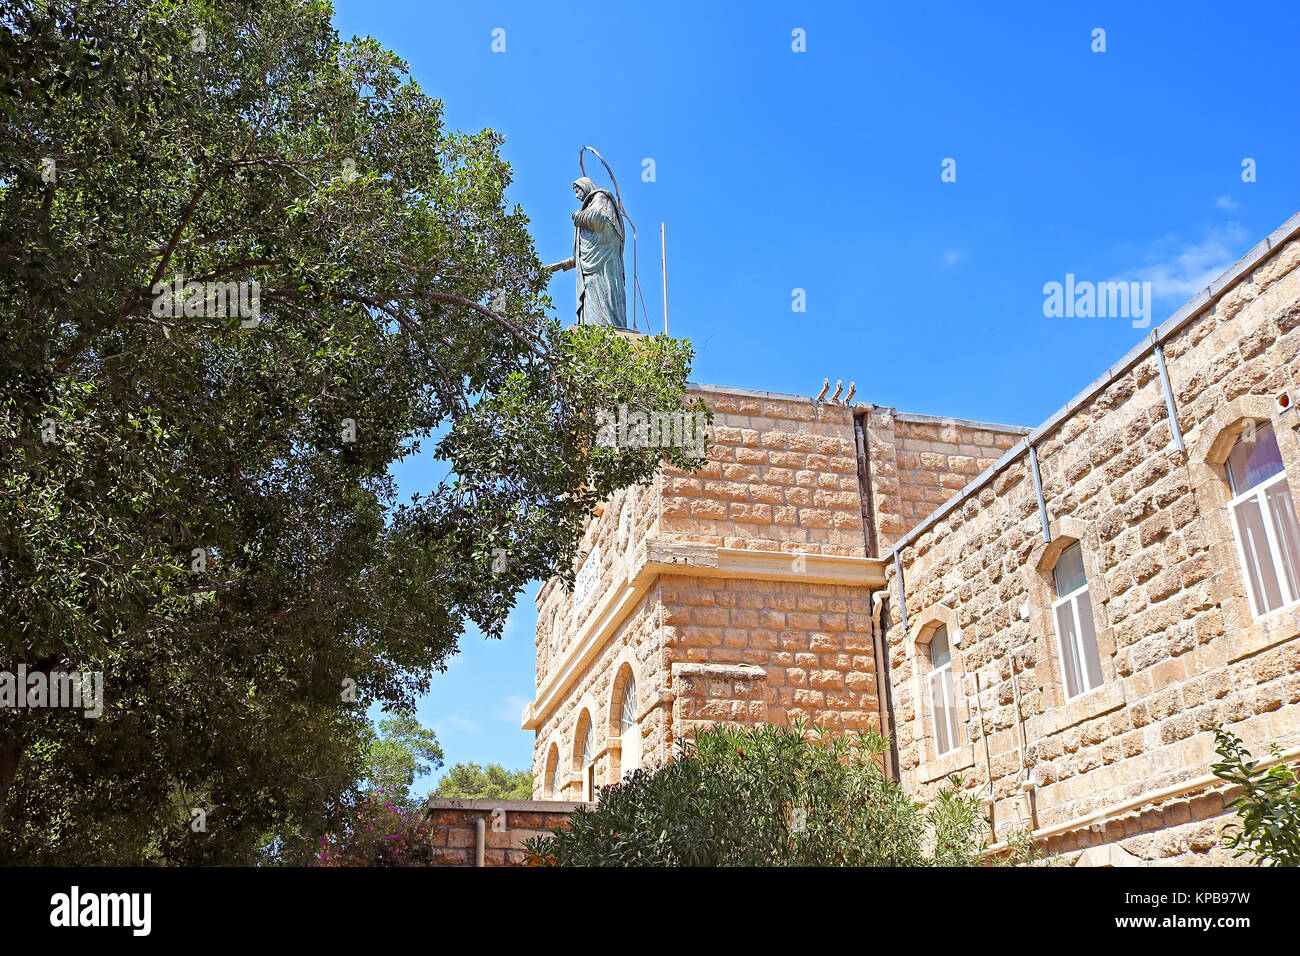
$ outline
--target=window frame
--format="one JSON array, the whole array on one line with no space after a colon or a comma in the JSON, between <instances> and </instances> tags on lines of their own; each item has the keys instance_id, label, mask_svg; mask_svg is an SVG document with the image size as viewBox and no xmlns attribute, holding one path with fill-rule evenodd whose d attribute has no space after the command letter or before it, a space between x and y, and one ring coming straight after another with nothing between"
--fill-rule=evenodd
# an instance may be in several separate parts
<instances>
[{"instance_id":1,"label":"window frame","mask_svg":"<svg viewBox=\"0 0 1300 956\"><path fill-rule=\"evenodd\" d=\"M619 709L620 773L622 777L626 777L628 773L640 767L642 754L639 724L636 719L639 709L639 704L635 671L629 667L622 685ZM627 756L630 751L635 751L636 759L635 766L629 766L629 761ZM636 742L629 748L630 741ZM630 720L626 720L630 712Z\"/></svg>"},{"instance_id":2,"label":"window frame","mask_svg":"<svg viewBox=\"0 0 1300 956\"><path fill-rule=\"evenodd\" d=\"M1228 467L1229 457L1243 435L1267 422L1272 428L1287 478L1293 506L1300 518L1300 409L1296 406L1280 411L1273 395L1250 393L1228 401L1188 432L1187 466L1212 564L1211 597L1222 607L1224 626L1231 634L1232 654L1242 657L1268 649L1300 635L1300 615L1293 611L1256 617L1248 592L1250 585L1241 559L1229 503L1238 496L1233 492Z\"/></svg>"},{"instance_id":3,"label":"window frame","mask_svg":"<svg viewBox=\"0 0 1300 956\"><path fill-rule=\"evenodd\" d=\"M582 799L586 802L591 802L595 791L594 771L595 767L595 756L594 721L588 716L586 724L586 731L582 739L580 760L582 779Z\"/></svg>"},{"instance_id":4,"label":"window frame","mask_svg":"<svg viewBox=\"0 0 1300 956\"><path fill-rule=\"evenodd\" d=\"M935 754L936 759L957 750L961 745L961 725L957 716L957 702L953 666L952 641L945 623L940 623L930 631L926 643L926 659L927 665L926 684ZM947 726L943 729L947 732L948 745L941 748L936 695L936 678L940 679L943 693ZM936 667L933 662L933 638L943 631L948 650L948 660Z\"/></svg>"},{"instance_id":5,"label":"window frame","mask_svg":"<svg viewBox=\"0 0 1300 956\"><path fill-rule=\"evenodd\" d=\"M1064 702L1068 703L1095 691L1105 685L1105 675L1101 665L1101 650L1095 620L1092 596L1081 542L1076 540L1062 548L1056 556L1051 569L1053 594L1057 594L1056 571L1060 561L1071 548L1079 549L1080 566L1083 573L1083 585L1064 595L1057 595L1051 604L1051 619L1056 638L1056 647ZM1069 669L1065 653L1065 638L1061 631L1059 615L1060 606L1069 604L1074 627L1073 652L1079 665L1081 690L1071 695L1069 688ZM1090 683L1088 674L1090 658L1083 645L1084 637L1083 619L1078 598L1087 594L1089 607L1088 612L1098 670L1095 683Z\"/></svg>"},{"instance_id":6,"label":"window frame","mask_svg":"<svg viewBox=\"0 0 1300 956\"><path fill-rule=\"evenodd\" d=\"M1282 551L1274 524L1274 512L1267 496L1268 490L1280 483L1287 483L1287 494L1291 493L1285 466L1276 473L1228 500L1226 507L1235 542L1240 569L1243 575L1247 600L1253 619L1257 621L1300 606L1300 593L1292 593L1291 583L1285 567L1286 556ZM1262 578L1251 576L1253 567L1257 576L1259 569L1252 553L1249 562L1237 509L1241 505L1252 499L1257 503L1265 533L1266 543L1283 602L1277 607L1269 610L1261 610L1256 601L1256 585L1260 588L1262 599L1263 583ZM1230 494L1236 491L1230 468L1224 463Z\"/></svg>"}]
</instances>

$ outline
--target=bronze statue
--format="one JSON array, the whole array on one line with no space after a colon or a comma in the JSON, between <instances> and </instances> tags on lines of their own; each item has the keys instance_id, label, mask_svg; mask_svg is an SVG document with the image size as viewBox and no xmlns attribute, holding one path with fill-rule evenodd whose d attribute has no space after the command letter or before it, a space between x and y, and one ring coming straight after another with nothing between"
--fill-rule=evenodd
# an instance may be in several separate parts
<instances>
[{"instance_id":1,"label":"bronze statue","mask_svg":"<svg viewBox=\"0 0 1300 956\"><path fill-rule=\"evenodd\" d=\"M583 176L573 182L574 194L583 206L571 215L575 224L574 256L547 267L551 272L576 268L577 323L587 325L608 325L622 329L627 329L625 274L623 256L625 232L618 202L610 192L597 186L590 178Z\"/></svg>"}]
</instances>

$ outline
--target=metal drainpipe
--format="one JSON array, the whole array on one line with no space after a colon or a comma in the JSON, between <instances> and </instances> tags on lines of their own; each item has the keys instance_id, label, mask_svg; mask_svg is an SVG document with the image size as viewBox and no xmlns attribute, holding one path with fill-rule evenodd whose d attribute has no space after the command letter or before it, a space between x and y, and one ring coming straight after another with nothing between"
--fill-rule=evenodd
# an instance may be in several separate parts
<instances>
[{"instance_id":1,"label":"metal drainpipe","mask_svg":"<svg viewBox=\"0 0 1300 956\"><path fill-rule=\"evenodd\" d=\"M1178 451L1183 452L1185 448L1183 437L1177 418L1177 409L1166 365L1162 344L1156 340L1153 332L1153 350L1165 398L1173 440Z\"/></svg>"},{"instance_id":2,"label":"metal drainpipe","mask_svg":"<svg viewBox=\"0 0 1300 956\"><path fill-rule=\"evenodd\" d=\"M898 740L893 731L894 724L893 705L893 685L889 680L889 657L887 653L880 663L884 666L885 686L885 707L889 714L889 769L893 775L894 783L898 783L902 779L898 769ZM884 637L889 631L889 607L880 606L880 644L885 645ZM888 597L883 601L889 601Z\"/></svg>"},{"instance_id":3,"label":"metal drainpipe","mask_svg":"<svg viewBox=\"0 0 1300 956\"><path fill-rule=\"evenodd\" d=\"M896 581L900 606L900 622L905 632L908 627L908 620L906 607L904 578L898 551L895 545L893 553L893 557L896 575Z\"/></svg>"},{"instance_id":4,"label":"metal drainpipe","mask_svg":"<svg viewBox=\"0 0 1300 956\"><path fill-rule=\"evenodd\" d=\"M476 836L475 867L484 867L485 863L485 836L486 826L484 818L480 816L475 819Z\"/></svg>"},{"instance_id":5,"label":"metal drainpipe","mask_svg":"<svg viewBox=\"0 0 1300 956\"><path fill-rule=\"evenodd\" d=\"M863 520L866 552L867 557L874 558L878 556L877 537L875 527L874 503L871 485L871 468L867 445L866 431L863 422L869 412L853 416L855 439L858 462L858 476L860 489L861 511Z\"/></svg>"},{"instance_id":6,"label":"metal drainpipe","mask_svg":"<svg viewBox=\"0 0 1300 956\"><path fill-rule=\"evenodd\" d=\"M890 671L888 655L882 624L882 611L883 603L887 598L887 591L879 590L871 593L874 666L878 706L878 718L882 734L887 734L891 742L891 750L886 756L887 763L886 770L892 779L897 780L897 757L893 742L895 734L895 725L892 702L892 691L889 675Z\"/></svg>"},{"instance_id":7,"label":"metal drainpipe","mask_svg":"<svg viewBox=\"0 0 1300 956\"><path fill-rule=\"evenodd\" d=\"M893 780L899 781L897 749L888 653L881 616L883 603L887 598L887 588L872 592L869 596L871 603L874 678L876 684L878 715L881 733L888 736L890 748L886 755L886 771ZM871 559L879 556L873 493L871 485L871 465L866 424L870 410L853 415L854 432L857 455L860 507L863 523L865 554Z\"/></svg>"},{"instance_id":8,"label":"metal drainpipe","mask_svg":"<svg viewBox=\"0 0 1300 956\"><path fill-rule=\"evenodd\" d=\"M1045 543L1050 543L1052 539L1049 528L1048 516L1042 486L1038 459L1035 446L1030 443L1028 447L1029 452L1033 483L1036 493L1043 535Z\"/></svg>"}]
</instances>

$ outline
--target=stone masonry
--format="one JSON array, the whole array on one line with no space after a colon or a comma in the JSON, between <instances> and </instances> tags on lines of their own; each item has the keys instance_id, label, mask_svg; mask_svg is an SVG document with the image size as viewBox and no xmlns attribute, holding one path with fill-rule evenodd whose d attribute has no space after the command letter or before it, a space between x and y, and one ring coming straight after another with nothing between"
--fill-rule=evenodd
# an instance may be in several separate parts
<instances>
[{"instance_id":1,"label":"stone masonry","mask_svg":"<svg viewBox=\"0 0 1300 956\"><path fill-rule=\"evenodd\" d=\"M1300 418L1290 401L1300 383L1300 245L1295 218L1158 331L1182 444L1175 435L1152 341L1139 347L898 544L907 616L891 612L888 633L895 727L903 782L924 799L953 771L991 795L992 827L1040 831L1049 849L1086 863L1230 863L1231 857L1216 846L1224 822L1223 793L1210 773L1216 725L1225 724L1260 758L1275 744L1293 755L1300 740L1300 609L1292 606L1255 619L1226 507L1231 497L1223 464L1234 442L1247 428L1272 422L1294 503L1300 484ZM1074 542L1082 547L1104 680L1097 689L1068 701L1064 696L1051 607L1053 561ZM918 670L924 667L923 642L940 624L948 628L966 745L937 758ZM1035 448L1047 527L1044 532L1028 446ZM892 561L886 569L892 595L898 586Z\"/></svg>"},{"instance_id":2,"label":"stone masonry","mask_svg":"<svg viewBox=\"0 0 1300 956\"><path fill-rule=\"evenodd\" d=\"M1225 723L1260 757L1275 743L1292 760L1300 743L1300 611L1294 603L1262 616L1253 615L1232 523L1224 462L1242 432L1272 424L1294 506L1300 499L1300 394L1300 219L1297 214L1045 423L1032 430L716 386L691 386L716 414L708 463L690 475L665 466L651 483L616 494L590 520L573 591L553 579L538 592L537 693L522 722L535 732L534 795L540 801L583 801L630 769L669 761L680 738L715 722L786 724L798 716L836 730L882 727L896 742L888 769L924 801L954 772L988 799L990 841L1024 829L1068 862L1086 865L1233 863L1217 845L1229 797L1210 774L1214 727ZM1058 558L1076 544L1082 557L1101 671L1097 687L1070 698L1065 693L1053 574ZM929 642L942 626L948 635L958 745L939 751L928 692Z\"/></svg>"},{"instance_id":3,"label":"stone masonry","mask_svg":"<svg viewBox=\"0 0 1300 956\"><path fill-rule=\"evenodd\" d=\"M582 548L585 555L573 593L554 579L538 595L537 699L526 711L525 726L537 730L534 772L536 798L581 800L591 795L583 755L591 728L588 756L597 786L615 782L625 771L621 718L627 675L633 675L640 766L669 760L677 738L713 721L784 722L799 717L840 730L882 725L870 593L885 584L880 560L868 554L880 546L863 532L876 520L884 542L905 531L919 518L918 501L940 503L1021 439L1025 429L901 414L890 408L833 406L802 397L707 386L693 387L715 413L709 462L692 474L665 467L650 485L617 494L592 518ZM874 468L868 476L859 445L872 447Z\"/></svg>"}]
</instances>

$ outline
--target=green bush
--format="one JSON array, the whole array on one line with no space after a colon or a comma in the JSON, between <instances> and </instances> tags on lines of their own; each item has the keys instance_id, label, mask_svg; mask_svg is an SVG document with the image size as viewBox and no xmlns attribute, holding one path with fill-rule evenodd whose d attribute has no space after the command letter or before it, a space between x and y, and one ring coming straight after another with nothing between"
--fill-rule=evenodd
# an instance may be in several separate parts
<instances>
[{"instance_id":1,"label":"green bush","mask_svg":"<svg viewBox=\"0 0 1300 956\"><path fill-rule=\"evenodd\" d=\"M986 824L978 798L963 792L960 778L952 777L929 811L914 801L880 768L887 741L873 732L847 737L767 725L753 728L721 727L699 733L674 762L656 769L635 771L618 784L601 789L595 809L578 809L567 826L526 844L534 862L551 865L646 866L779 865L856 866L974 865L985 846L980 833Z\"/></svg>"},{"instance_id":2,"label":"green bush","mask_svg":"<svg viewBox=\"0 0 1300 956\"><path fill-rule=\"evenodd\" d=\"M1225 828L1222 846L1234 850L1234 857L1249 856L1252 863L1262 866L1300 866L1300 779L1295 765L1280 763L1267 770L1261 768L1237 736L1221 727L1215 730L1217 752L1221 759L1211 767L1214 774L1240 788L1241 794L1227 806L1236 811L1240 822L1230 824ZM1274 755L1280 754L1280 748L1275 744L1270 747Z\"/></svg>"}]
</instances>

